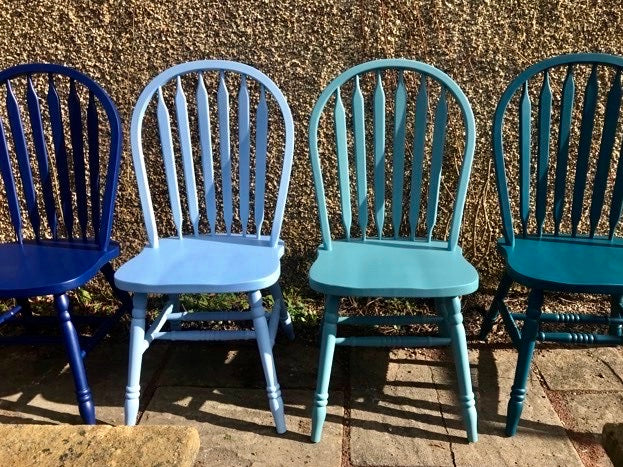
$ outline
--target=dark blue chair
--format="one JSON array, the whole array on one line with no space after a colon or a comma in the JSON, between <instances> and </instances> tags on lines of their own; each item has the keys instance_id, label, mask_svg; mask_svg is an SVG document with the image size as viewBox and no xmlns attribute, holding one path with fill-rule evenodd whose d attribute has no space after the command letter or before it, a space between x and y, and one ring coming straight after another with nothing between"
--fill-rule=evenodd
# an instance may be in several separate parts
<instances>
[{"instance_id":1,"label":"dark blue chair","mask_svg":"<svg viewBox=\"0 0 623 467\"><path fill-rule=\"evenodd\" d=\"M0 110L0 168L10 219L14 229L15 242L0 244L0 299L16 299L17 305L0 316L0 323L24 324L27 328L53 323L57 318L33 316L29 303L30 297L53 295L62 337L35 335L4 336L0 343L20 343L31 344L61 342L65 345L74 380L80 413L86 424L95 424L94 406L86 376L83 359L88 352L110 329L122 314L131 309L131 297L114 286L114 270L109 262L119 255L119 245L110 239L121 152L122 135L119 115L111 99L97 83L74 69L53 64L28 64L13 67L0 72L0 92L6 103L5 111ZM102 272L122 305L109 317L72 317L68 292L82 286L98 273ZM73 321L78 324L99 325L90 337L79 336ZM43 88L47 94L45 100L38 97L37 90ZM85 110L80 101L89 100Z\"/></svg>"},{"instance_id":2,"label":"dark blue chair","mask_svg":"<svg viewBox=\"0 0 623 467\"><path fill-rule=\"evenodd\" d=\"M516 433L523 406L533 353L536 341L605 345L623 344L623 240L620 229L623 206L623 153L616 141L622 98L621 76L623 69L623 57L604 54L570 54L551 58L532 65L511 82L500 99L494 118L493 141L497 185L501 207L503 235L497 246L505 262L505 271L481 331L481 338L486 338L499 312L518 352L518 362L508 407L506 431L510 437ZM604 294L609 296L612 304L611 317L572 313L544 313L542 309L545 291ZM530 288L526 313L512 313L503 300L514 282ZM608 333L552 332L541 330L541 323L582 324L603 324ZM518 123L518 139L504 138L509 122ZM514 191L509 190L507 178L518 179L519 185ZM599 77L607 79L609 83L600 90ZM531 90L533 99L538 98L538 108L532 111ZM599 103L604 110L602 119L597 111ZM516 321L524 321L521 331L517 326Z\"/></svg>"}]
</instances>

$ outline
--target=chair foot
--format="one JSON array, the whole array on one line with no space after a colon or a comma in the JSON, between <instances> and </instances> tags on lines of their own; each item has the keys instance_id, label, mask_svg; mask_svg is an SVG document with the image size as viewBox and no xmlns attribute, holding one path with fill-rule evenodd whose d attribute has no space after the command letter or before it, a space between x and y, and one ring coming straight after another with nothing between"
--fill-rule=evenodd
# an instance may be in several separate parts
<instances>
[{"instance_id":1,"label":"chair foot","mask_svg":"<svg viewBox=\"0 0 623 467\"><path fill-rule=\"evenodd\" d=\"M508 437L516 434L522 411L527 391L526 388L529 376L536 338L539 327L539 323L543 301L543 294L542 290L532 289L528 299L528 308L526 314L526 319L522 331L515 377L510 396L507 409L506 433Z\"/></svg>"},{"instance_id":2,"label":"chair foot","mask_svg":"<svg viewBox=\"0 0 623 467\"><path fill-rule=\"evenodd\" d=\"M57 312L68 358L74 381L76 395L80 414L85 424L92 425L96 424L95 410L90 389L88 385L86 374L77 332L71 320L69 299L66 294L54 295L55 308Z\"/></svg>"},{"instance_id":3,"label":"chair foot","mask_svg":"<svg viewBox=\"0 0 623 467\"><path fill-rule=\"evenodd\" d=\"M295 335L293 325L288 311L285 302L279 283L275 283L269 290L275 302L279 301L281 304L279 308L280 315L279 320L280 329L282 330L288 339L288 340L292 341L295 339Z\"/></svg>"},{"instance_id":4,"label":"chair foot","mask_svg":"<svg viewBox=\"0 0 623 467\"><path fill-rule=\"evenodd\" d=\"M140 389L140 378L142 362L142 358L144 350L145 319L147 300L147 294L143 294L135 293L133 299L132 322L131 320L129 359L128 368L128 383L126 387L124 410L124 420L126 425L132 426L136 424L139 407Z\"/></svg>"},{"instance_id":5,"label":"chair foot","mask_svg":"<svg viewBox=\"0 0 623 467\"><path fill-rule=\"evenodd\" d=\"M315 443L320 441L322 434L323 425L326 418L328 399L328 393L336 339L338 314L339 298L334 296L327 296L323 321L318 370L317 385L313 403L312 414L312 418L311 441Z\"/></svg>"},{"instance_id":6,"label":"chair foot","mask_svg":"<svg viewBox=\"0 0 623 467\"><path fill-rule=\"evenodd\" d=\"M268 324L265 317L265 312L262 302L262 297L259 291L248 293L248 298L251 310L258 348L266 381L266 388L270 409L273 416L277 433L282 434L287 431L286 426L282 396L276 373Z\"/></svg>"},{"instance_id":7,"label":"chair foot","mask_svg":"<svg viewBox=\"0 0 623 467\"><path fill-rule=\"evenodd\" d=\"M479 335L479 340L485 340L492 329L494 323L499 313L499 302L504 300L512 285L513 281L507 273L504 273L497 290L491 305L487 313L485 314Z\"/></svg>"},{"instance_id":8,"label":"chair foot","mask_svg":"<svg viewBox=\"0 0 623 467\"><path fill-rule=\"evenodd\" d=\"M451 341L451 345L456 371L459 390L459 400L466 430L467 438L469 442L476 442L478 439L477 424L477 414L471 380L467 345L461 310L461 303L458 297L441 299L440 306Z\"/></svg>"}]
</instances>

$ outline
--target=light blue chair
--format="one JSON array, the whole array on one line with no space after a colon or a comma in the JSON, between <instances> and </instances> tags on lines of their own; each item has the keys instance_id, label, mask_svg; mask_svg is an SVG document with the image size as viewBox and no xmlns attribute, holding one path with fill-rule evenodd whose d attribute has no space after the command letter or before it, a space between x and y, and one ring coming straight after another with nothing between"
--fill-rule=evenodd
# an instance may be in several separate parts
<instances>
[{"instance_id":1,"label":"light blue chair","mask_svg":"<svg viewBox=\"0 0 623 467\"><path fill-rule=\"evenodd\" d=\"M465 260L457 244L475 144L475 123L471 108L461 89L446 74L431 66L411 60L378 60L355 66L332 81L321 94L312 113L309 131L309 146L323 242L309 273L310 287L326 296L317 384L312 419L312 441L319 442L326 413L330 375L335 346L429 346L452 345L459 385L460 401L469 441L477 441L477 418L470 376L466 342L459 296L473 292L478 288L478 275L474 267ZM433 297L439 316L368 316L362 317L338 316L339 299L346 296L357 297ZM319 124L329 100L333 104L331 113L335 136L335 152L325 149L327 158L336 157L338 187L339 199L332 203L326 201L318 142ZM437 324L441 331L439 336L337 337L337 325L404 325L417 323ZM457 187L448 232L437 223L444 158L454 156L462 164L455 183ZM445 150L449 97L461 115L462 156ZM393 106L391 159L392 178L386 177L387 146L386 116ZM429 99L440 87L432 124L432 149L427 151ZM334 229L344 234L342 239L332 239L327 205L339 207ZM407 85L414 79L420 82L414 104L409 103ZM341 98L347 87L352 87L352 109L347 113ZM384 87L391 79L397 83L393 99L387 99ZM367 111L363 91L373 86L371 110ZM386 193L391 193L391 215L386 215ZM353 225L352 204L356 207L356 225ZM371 132L366 131L368 114L372 124ZM372 148L371 158L366 155L368 146ZM420 207L425 204L425 212L420 216ZM352 121L352 130L348 130L347 121ZM351 185L357 188L351 198ZM368 189L368 176L373 187ZM348 169L352 161L355 170ZM366 141L369 133L373 141Z\"/></svg>"},{"instance_id":2,"label":"light blue chair","mask_svg":"<svg viewBox=\"0 0 623 467\"><path fill-rule=\"evenodd\" d=\"M505 262L505 270L493 301L481 328L481 338L485 339L499 313L518 353L517 367L508 405L506 431L509 436L516 434L522 411L536 341L602 345L623 344L623 239L620 234L621 216L623 209L623 152L616 140L620 133L623 57L605 54L569 54L550 58L534 64L519 74L508 86L498 102L493 125L493 144L496 178L502 217L503 238L499 240L498 248ZM588 313L562 313L542 312L545 291L602 294L609 295L611 302L611 317L597 316ZM514 282L530 288L526 313L512 313L504 300ZM574 332L569 330L543 331L540 323L558 323L567 325L602 324L607 333ZM506 132L510 122L518 123L518 138ZM538 93L538 106L533 113L530 89ZM611 81L604 89L599 90L599 75ZM604 109L603 118L596 118L599 106ZM510 176L519 183L506 184ZM581 113L573 109L581 103ZM579 135L574 135L573 127L579 129ZM520 330L516 321L524 321ZM513 193L508 186L517 186ZM591 159L596 161L591 171ZM533 150L532 140L538 143Z\"/></svg>"},{"instance_id":3,"label":"light blue chair","mask_svg":"<svg viewBox=\"0 0 623 467\"><path fill-rule=\"evenodd\" d=\"M290 338L295 337L278 282L284 243L279 239L293 158L294 128L291 113L283 94L267 76L250 66L228 61L207 60L180 64L165 71L152 80L141 94L134 109L131 126L131 146L149 244L141 253L122 266L114 276L117 287L134 293L130 341L128 384L126 390L125 421L129 426L135 424L139 406L140 376L142 356L154 339L177 340L223 340L256 339L266 379L269 403L278 433L286 432L282 398L273 360L272 350L279 321ZM148 180L142 140L144 115L151 101L157 101L156 112L170 204L176 236L159 239ZM221 293L244 292L248 297L250 311L234 312L191 312L179 310L179 295L183 293ZM269 106L279 111L285 135L284 147L276 149L269 165L280 180L270 234L262 234L262 228L269 213L265 208L265 194L269 132ZM192 321L222 321L247 320L253 322L253 330L220 331L182 330L181 323ZM150 294L168 294L168 301L149 329L145 330L146 302ZM227 87L233 80L238 84L237 109L238 140L236 146L231 144L229 93ZM174 143L165 96L168 89L175 90L174 104L181 158L174 153ZM200 154L205 212L200 207L193 150ZM218 82L216 97L217 104L216 118L212 118L206 83ZM189 111L181 79L192 81L197 96ZM219 166L214 159L211 118L218 121ZM267 314L262 303L261 289L268 289L274 298L272 312ZM177 163L182 165L186 191L184 203L178 185ZM190 115L197 115L198 148L194 148ZM238 165L237 183L232 183L232 163L236 154ZM200 234L200 224L207 221L209 232ZM250 103L255 96L259 104L252 110ZM191 226L189 234L183 234L184 226ZM256 165L252 184L251 179L253 161ZM251 138L254 132L255 144L252 151ZM220 186L216 179L220 170Z\"/></svg>"}]
</instances>

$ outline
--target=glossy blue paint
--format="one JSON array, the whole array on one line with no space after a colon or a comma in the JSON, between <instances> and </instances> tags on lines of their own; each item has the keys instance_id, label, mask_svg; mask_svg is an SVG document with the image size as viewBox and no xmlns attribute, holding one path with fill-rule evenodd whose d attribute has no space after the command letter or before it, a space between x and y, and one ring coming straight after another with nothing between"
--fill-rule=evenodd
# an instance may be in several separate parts
<instances>
[{"instance_id":1,"label":"glossy blue paint","mask_svg":"<svg viewBox=\"0 0 623 467\"><path fill-rule=\"evenodd\" d=\"M125 418L126 424L135 424L138 410L140 371L142 356L153 340L213 340L256 339L265 375L268 400L278 434L286 432L283 405L272 354L272 349L279 322L290 339L294 337L292 326L278 282L284 245L279 237L292 164L294 137L293 119L284 96L274 83L264 74L249 66L230 61L206 60L181 64L164 71L149 83L139 97L133 113L131 131L132 152L149 244L146 248L117 271L114 282L121 288L134 293L134 309L130 335L129 375L126 391ZM169 194L177 237L159 239L143 153L142 129L145 112L157 92L157 112ZM248 297L250 312L180 312L168 303L147 330L145 323L146 298L148 293L165 294L176 297L183 293L245 292ZM270 235L261 235L265 214L264 200L266 180L269 110L267 95L276 103L285 133L284 151L272 165L281 177ZM192 129L189 125L188 106L182 87L182 79L197 79L196 101L198 112L199 151L204 179L204 192L209 233L198 232L202 215L196 207L198 198L192 154ZM176 112L189 208L185 213L180 199L173 138L163 90L171 80L177 83ZM211 321L226 319L253 321L252 331L188 331L178 325L183 321ZM210 93L217 103L218 140L221 177L219 191L215 175L210 106ZM240 83L236 93L238 101L238 144L232 142L230 96L228 88L235 79ZM251 194L251 122L255 122L255 192ZM268 317L262 305L261 289L269 289L275 302ZM206 84L210 73L218 77L217 90L207 90ZM250 118L253 91L259 94L255 120ZM194 230L190 236L183 233L184 221L188 217ZM254 200L254 230L249 224L251 217L250 199ZM171 322L171 331L162 330L166 322ZM238 162L238 178L231 172ZM234 213L239 213L240 231ZM225 227L224 232L219 231L221 221Z\"/></svg>"},{"instance_id":2,"label":"glossy blue paint","mask_svg":"<svg viewBox=\"0 0 623 467\"><path fill-rule=\"evenodd\" d=\"M6 142L5 126L0 124L0 167L16 237L16 242L0 244L0 298L16 298L20 306L4 314L0 322L25 324L29 326L50 324L44 317L34 317L30 312L29 297L54 294L63 343L66 348L75 383L77 400L83 420L90 425L95 423L94 408L82 359L96 342L102 338L123 312L129 311L130 296L113 286L110 261L119 255L119 245L110 240L114 200L121 153L121 126L116 108L104 90L87 76L73 69L58 65L44 64L27 64L0 71L0 84L5 85L8 120L18 172L11 165L11 151ZM68 292L83 285L96 275L100 270L123 305L111 318L89 319L90 324L103 324L89 339L79 336L72 321ZM87 199L87 181L83 142L83 129L78 92L79 87L88 90L90 97L88 116L89 165L92 179L99 169L99 152L97 107L104 109L109 134L108 167L103 199L100 194L99 183L93 188L90 229ZM45 101L38 97L35 83L48 80L48 114L56 156L53 160L48 157L42 110ZM69 129L65 128L61 116L64 112L55 84L62 83L69 88L67 111L69 115ZM76 204L72 200L70 173L64 135L66 131L72 136L72 173L76 194ZM16 338L0 339L0 343L18 342L27 343L56 342L57 338L20 336ZM24 94L32 132L25 132L20 102ZM30 239L23 231L23 216L28 216L35 237ZM21 77L27 77L23 94L13 84ZM17 198L20 194L25 199L26 213L20 212ZM74 211L78 220L79 237L73 235ZM39 177L34 177L31 162L36 159ZM56 215L57 208L62 214L63 223L58 222ZM31 157L27 151L33 146L37 157ZM59 186L60 196L56 196L53 186ZM37 200L37 193L42 193L43 201ZM58 207L54 200L60 198L61 203ZM22 184L15 183L16 176Z\"/></svg>"},{"instance_id":3,"label":"glossy blue paint","mask_svg":"<svg viewBox=\"0 0 623 467\"><path fill-rule=\"evenodd\" d=\"M475 125L471 107L461 90L446 74L431 66L411 60L378 60L359 65L346 71L330 83L321 94L311 115L309 134L309 146L323 243L309 273L310 287L326 296L317 386L312 413L312 442L319 442L326 413L330 372L335 345L364 346L414 346L451 345L455 354L461 405L469 441L477 441L476 414L467 360L467 350L458 296L474 292L478 286L478 273L464 258L457 242L474 149ZM386 317L371 317L365 320L344 320L338 316L339 299L346 296L371 297L436 297L440 317L434 321L442 330L442 337L399 336L395 337L366 336L336 337L339 324L381 325L388 323ZM465 132L464 150L448 239L432 238L437 217L445 151L444 143L448 116L448 98L458 104ZM346 232L343 239L332 239L318 147L318 127L325 108L332 97L335 103L334 109L341 215ZM442 88L435 108L426 217L425 237L416 235L421 199L427 195L421 192L423 174L428 169L425 165L428 95L427 80L434 81ZM393 171L391 182L386 179L386 104L384 84L390 74L396 74L394 126L392 133ZM353 131L356 177L349 174L346 120L339 91L343 84L354 80L353 105ZM406 138L408 98L406 73L418 73L420 85L417 95L413 138ZM365 116L371 115L373 131L373 200L368 200L366 186ZM351 196L349 185L356 179L356 200L361 236L349 235ZM366 113L360 80L368 73L375 82L372 112ZM403 207L404 167L411 166L410 205ZM384 235L386 191L391 193L391 235ZM374 210L375 238L366 237L367 211L370 207ZM409 236L403 237L399 230L405 215L404 210L409 215ZM404 161L410 152L414 157L409 161Z\"/></svg>"},{"instance_id":4,"label":"glossy blue paint","mask_svg":"<svg viewBox=\"0 0 623 467\"><path fill-rule=\"evenodd\" d=\"M617 163L617 174L610 209L604 204L613 162L614 143L622 96L620 75L623 68L623 57L604 54L570 54L547 59L528 68L510 83L498 103L493 124L493 144L497 183L502 216L504 237L497 245L505 261L505 272L491 307L482 324L481 338L486 338L499 312L519 353L514 383L508 407L506 433L511 436L516 433L523 405L535 341L543 341L606 345L621 343L620 300L623 293L623 239L613 234L620 220L623 198L623 170L620 157ZM531 115L522 108L520 120L527 130L520 132L521 168L528 175L520 177L521 237L515 235L511 206L518 203L509 197L504 149L504 120L511 111L508 104L521 88L525 99L525 89L542 81L539 101L537 174L535 187L531 186L530 137ZM573 315L541 312L544 291L605 294L611 297L611 317L606 319L585 314L581 319ZM590 73L585 86L571 197L570 203L565 201L570 151L569 143L575 85L574 76L581 67L590 67ZM604 324L608 326L608 335L567 332L540 332L540 322ZM514 281L531 289L527 312L523 314L511 313L503 301ZM555 171L549 164L552 102L560 102L560 117ZM596 113L600 100L605 110L598 153L592 151ZM598 74L604 70L612 74L612 81L607 93L598 93ZM556 69L567 70L562 86L549 86ZM607 213L608 236L596 234L605 210ZM554 202L548 206L547 185L554 180ZM596 171L591 185L588 176L591 158L596 158ZM564 218L570 219L570 231L564 231ZM561 89L560 99L552 95L555 88ZM549 214L553 217L552 229L545 220ZM525 321L520 332L515 320ZM536 198L536 209L530 209L529 203ZM530 223L530 217L534 211L536 222ZM582 225L589 225L585 232L580 230ZM531 190L536 191L536 197L529 196ZM588 209L585 202L590 192Z\"/></svg>"}]
</instances>

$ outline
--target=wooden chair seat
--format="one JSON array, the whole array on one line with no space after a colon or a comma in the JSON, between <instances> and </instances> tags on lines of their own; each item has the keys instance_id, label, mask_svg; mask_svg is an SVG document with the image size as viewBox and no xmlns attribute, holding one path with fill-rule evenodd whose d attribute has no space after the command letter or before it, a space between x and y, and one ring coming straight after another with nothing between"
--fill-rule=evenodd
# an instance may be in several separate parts
<instances>
[{"instance_id":1,"label":"wooden chair seat","mask_svg":"<svg viewBox=\"0 0 623 467\"><path fill-rule=\"evenodd\" d=\"M254 244L245 244L243 237L219 236L208 236L160 239L159 248L146 247L142 252L119 268L116 274L116 284L124 290L143 293L219 293L266 289L278 281L280 273L280 259L284 250L282 241L279 248L268 247L268 240ZM237 238L241 241L226 241Z\"/></svg>"},{"instance_id":2,"label":"wooden chair seat","mask_svg":"<svg viewBox=\"0 0 623 467\"><path fill-rule=\"evenodd\" d=\"M331 251L319 250L318 258L313 264L310 271L310 284L313 289L321 293L339 296L423 297L438 297L459 296L474 292L478 286L478 274L474 267L463 257L461 249L448 250L447 242L438 241L419 248L413 241L384 239L380 240L368 239L365 243L339 240L333 242Z\"/></svg>"}]
</instances>

